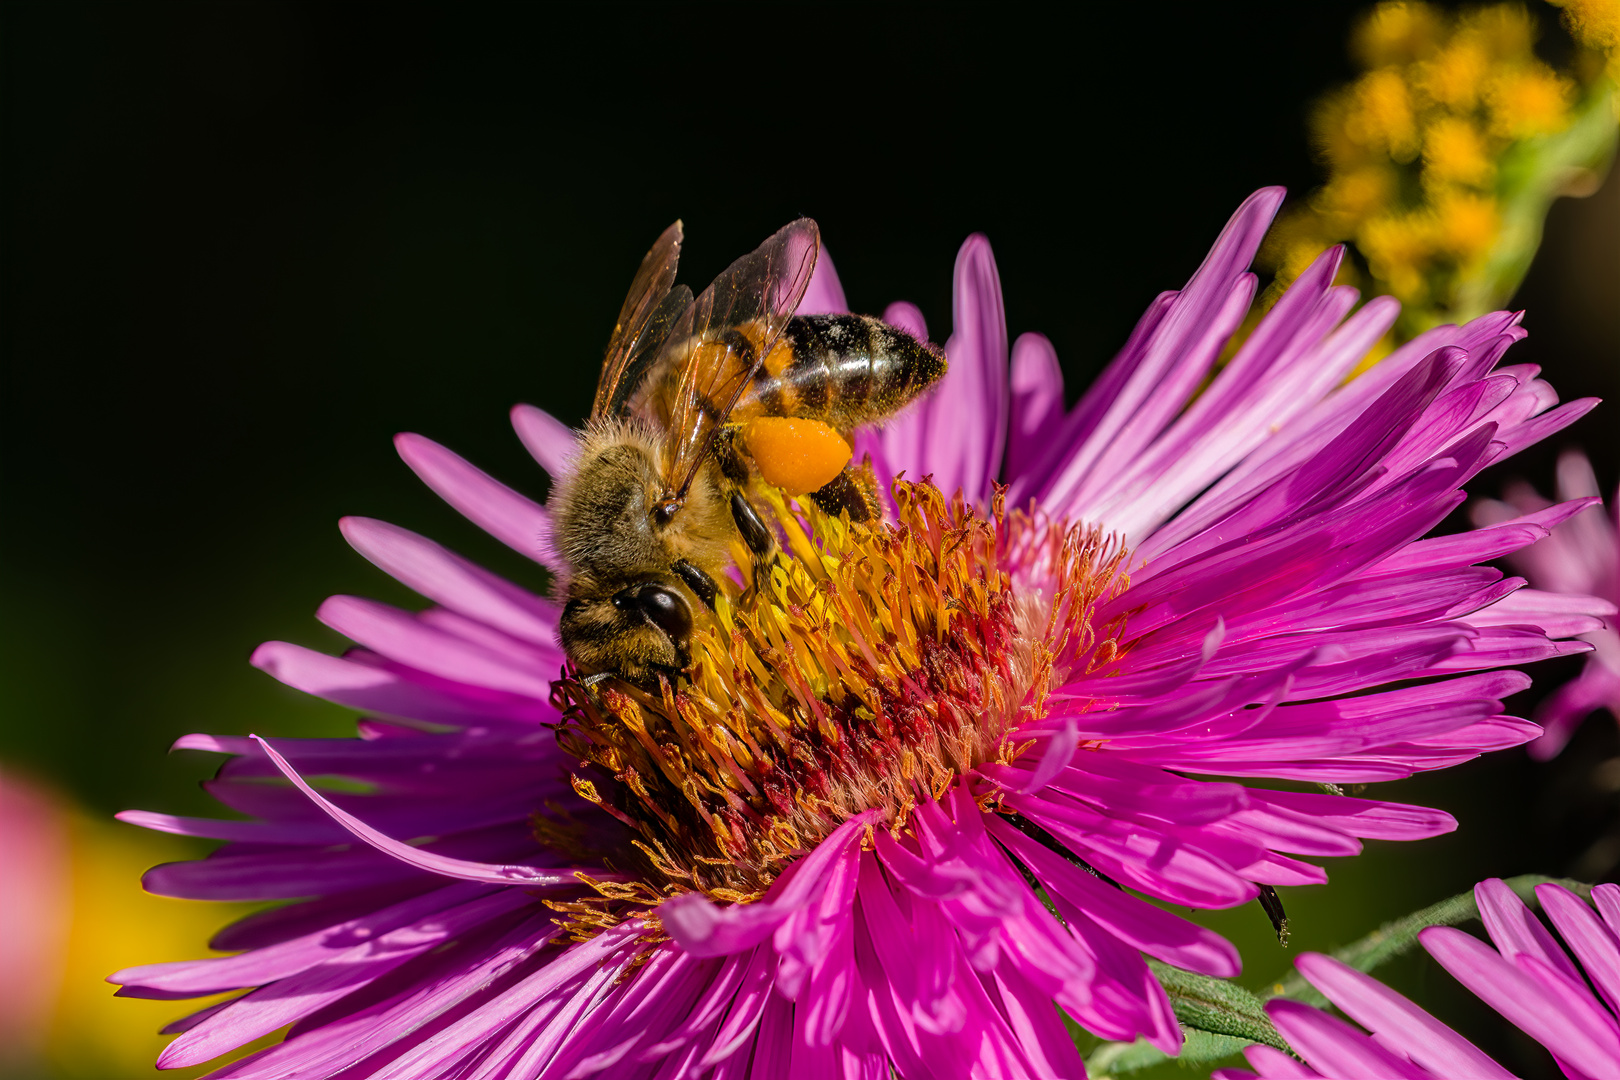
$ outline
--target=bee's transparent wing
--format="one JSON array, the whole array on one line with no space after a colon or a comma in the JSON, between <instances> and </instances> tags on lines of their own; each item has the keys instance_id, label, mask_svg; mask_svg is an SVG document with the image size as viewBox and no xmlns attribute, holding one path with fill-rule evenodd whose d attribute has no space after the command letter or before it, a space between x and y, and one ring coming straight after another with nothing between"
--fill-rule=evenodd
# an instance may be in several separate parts
<instances>
[{"instance_id":1,"label":"bee's transparent wing","mask_svg":"<svg viewBox=\"0 0 1620 1080\"><path fill-rule=\"evenodd\" d=\"M683 237L682 223L678 220L664 231L642 261L619 314L605 356L591 413L593 421L620 413L646 373L676 320L691 304L691 291L684 286L672 290Z\"/></svg>"},{"instance_id":2,"label":"bee's transparent wing","mask_svg":"<svg viewBox=\"0 0 1620 1080\"><path fill-rule=\"evenodd\" d=\"M656 364L680 373L671 399L667 429L673 449L665 469L666 497L684 498L718 432L780 336L804 295L817 257L819 235L815 221L802 217L779 230L755 251L731 264L682 314L668 334Z\"/></svg>"}]
</instances>

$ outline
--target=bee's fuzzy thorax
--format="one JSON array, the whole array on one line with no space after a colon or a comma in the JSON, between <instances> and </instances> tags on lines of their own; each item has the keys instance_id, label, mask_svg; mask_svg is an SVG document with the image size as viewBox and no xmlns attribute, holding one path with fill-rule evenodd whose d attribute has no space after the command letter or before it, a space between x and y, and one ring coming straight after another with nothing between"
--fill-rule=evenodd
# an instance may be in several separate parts
<instances>
[{"instance_id":1,"label":"bee's fuzzy thorax","mask_svg":"<svg viewBox=\"0 0 1620 1080\"><path fill-rule=\"evenodd\" d=\"M706 468L690 489L674 528L659 529L650 522L650 508L663 493L670 446L650 425L632 418L595 422L581 431L570 471L558 478L549 506L554 516L551 546L565 573L559 589L563 599L582 588L595 591L616 586L641 574L666 573L674 558L686 558L714 573L726 563L734 531L723 495Z\"/></svg>"},{"instance_id":2,"label":"bee's fuzzy thorax","mask_svg":"<svg viewBox=\"0 0 1620 1080\"><path fill-rule=\"evenodd\" d=\"M1123 547L1095 530L1041 523L997 505L986 518L928 484L896 482L898 521L874 528L854 526L813 509L777 507L792 553L772 566L770 577L694 637L691 678L655 694L612 683L593 693L576 683L558 683L556 699L567 717L557 736L571 756L597 767L575 777L575 789L629 826L632 846L620 854L640 880L633 885L599 883L603 895L568 910L583 932L647 908L667 895L696 890L722 902L760 895L783 868L852 816L876 808L894 833L905 831L912 810L982 764L1011 761L1028 748L1016 730L1044 715L1053 676L1114 660L1122 624L1092 625L1091 611L1126 585ZM1031 545L1042 545L1052 572L1045 597L1017 587L1005 566L1010 553L1027 559Z\"/></svg>"},{"instance_id":3,"label":"bee's fuzzy thorax","mask_svg":"<svg viewBox=\"0 0 1620 1080\"><path fill-rule=\"evenodd\" d=\"M554 522L549 544L563 573L559 581L559 598L566 593L574 568L590 566L596 560L601 541L599 533L590 527L591 519L600 516L604 480L623 490L630 510L637 505L631 495L657 479L656 464L660 450L658 441L650 426L633 419L597 421L577 432L577 442L566 472L553 478L553 489L547 505ZM616 447L623 447L636 456L624 455L618 462L604 460L604 453ZM638 464L637 457L648 464L645 470ZM636 475L645 471L645 479Z\"/></svg>"}]
</instances>

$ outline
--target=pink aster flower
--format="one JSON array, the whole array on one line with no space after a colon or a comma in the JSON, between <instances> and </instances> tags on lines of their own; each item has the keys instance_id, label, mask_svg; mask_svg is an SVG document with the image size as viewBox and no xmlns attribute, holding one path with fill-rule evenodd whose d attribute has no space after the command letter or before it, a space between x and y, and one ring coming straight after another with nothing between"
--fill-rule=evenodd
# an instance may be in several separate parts
<instances>
[{"instance_id":1,"label":"pink aster flower","mask_svg":"<svg viewBox=\"0 0 1620 1080\"><path fill-rule=\"evenodd\" d=\"M1560 885L1544 882L1535 891L1545 913L1565 943L1562 947L1535 914L1499 879L1486 880L1474 888L1480 913L1495 949L1455 927L1431 927L1420 932L1420 943L1450 974L1519 1029L1551 1051L1563 1072L1574 1080L1595 1080L1620 1074L1620 888L1609 883L1592 889L1594 908ZM1278 1029L1305 1064L1268 1046L1251 1046L1244 1051L1260 1077L1285 1079L1382 1077L1401 1080L1468 1078L1509 1080L1513 1075L1465 1038L1395 991L1331 957L1307 952L1295 964L1308 981L1364 1030L1296 1001L1274 1000L1265 1007ZM1256 1074L1237 1068L1215 1071L1213 1080L1254 1080Z\"/></svg>"},{"instance_id":2,"label":"pink aster flower","mask_svg":"<svg viewBox=\"0 0 1620 1080\"><path fill-rule=\"evenodd\" d=\"M167 896L295 902L226 927L213 944L239 955L120 971L121 994L170 997L249 991L178 1022L160 1066L194 1065L291 1024L284 1042L220 1069L218 1077L563 1077L1082 1076L1062 1013L1101 1036L1178 1047L1176 1020L1141 954L1218 977L1237 973L1239 957L1226 941L1142 899L1206 908L1244 904L1267 888L1324 881L1312 857L1355 855L1363 838L1418 839L1455 827L1446 813L1376 800L1244 786L1246 777L1330 784L1389 780L1527 741L1538 729L1502 713L1501 699L1528 681L1505 666L1589 648L1561 639L1596 628L1593 611L1477 565L1543 538L1582 504L1553 507L1468 534L1423 539L1464 498L1459 487L1483 467L1568 424L1592 403L1560 405L1532 368L1500 364L1522 331L1509 313L1430 331L1347 385L1343 380L1394 320L1397 305L1333 286L1337 249L1303 273L1227 365L1214 369L1256 291L1249 264L1283 194L1266 189L1243 204L1187 286L1156 299L1109 370L1069 411L1051 344L1034 334L1009 344L989 243L972 237L957 259L949 371L935 395L858 446L893 484L892 522L869 531L803 511L778 515L790 551L771 587L717 620L675 695L560 684L555 604L403 529L367 519L342 523L351 544L434 605L417 613L347 596L327 601L319 618L358 644L342 658L271 642L253 660L283 682L363 712L358 740L259 740L191 735L178 745L232 754L209 790L248 822L125 814L145 826L228 841L208 859L154 868L146 886ZM398 450L428 485L477 524L540 563L549 560L547 511L430 440L405 434ZM575 437L540 410L518 407L516 432L549 473L566 474ZM801 312L844 308L836 277L824 258ZM897 303L884 318L926 336L916 308Z\"/></svg>"},{"instance_id":3,"label":"pink aster flower","mask_svg":"<svg viewBox=\"0 0 1620 1080\"><path fill-rule=\"evenodd\" d=\"M1620 513L1620 497L1614 501L1607 516L1599 504L1598 484L1588 459L1578 451L1568 451L1560 456L1557 473L1558 496L1562 501L1582 501L1585 508L1557 526L1547 538L1508 556L1511 562L1532 583L1551 592L1576 597L1594 595L1612 603L1620 599L1620 550L1614 514ZM1538 706L1534 719L1545 731L1528 745L1530 755L1542 761L1552 758L1563 749L1583 719L1601 707L1620 720L1620 636L1612 618L1605 618L1601 627L1582 635L1593 647L1580 675L1557 689ZM1504 501L1484 500L1473 507L1475 523L1486 526L1545 509L1552 505L1528 485L1521 482L1508 486Z\"/></svg>"}]
</instances>

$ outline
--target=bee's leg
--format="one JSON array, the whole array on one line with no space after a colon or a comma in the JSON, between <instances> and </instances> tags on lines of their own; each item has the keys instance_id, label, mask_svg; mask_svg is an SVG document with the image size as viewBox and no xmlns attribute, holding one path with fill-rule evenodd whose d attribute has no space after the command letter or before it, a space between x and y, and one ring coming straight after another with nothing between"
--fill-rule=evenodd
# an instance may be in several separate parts
<instances>
[{"instance_id":1,"label":"bee's leg","mask_svg":"<svg viewBox=\"0 0 1620 1080\"><path fill-rule=\"evenodd\" d=\"M735 523L744 542L754 556L749 591L759 586L766 578L779 550L776 534L766 524L753 505L740 490L731 496L731 507Z\"/></svg>"},{"instance_id":2,"label":"bee's leg","mask_svg":"<svg viewBox=\"0 0 1620 1080\"><path fill-rule=\"evenodd\" d=\"M852 522L869 523L882 519L882 505L879 499L876 478L868 459L859 466L851 464L829 483L811 494L811 498L820 509L833 516L846 511Z\"/></svg>"},{"instance_id":3,"label":"bee's leg","mask_svg":"<svg viewBox=\"0 0 1620 1080\"><path fill-rule=\"evenodd\" d=\"M689 561L683 559L675 562L671 567L676 574L712 612L715 608L715 599L718 589L716 582L703 570Z\"/></svg>"},{"instance_id":4,"label":"bee's leg","mask_svg":"<svg viewBox=\"0 0 1620 1080\"><path fill-rule=\"evenodd\" d=\"M752 504L742 492L738 491L733 494L730 502L732 513L742 539L759 563L767 560L776 549L776 538Z\"/></svg>"}]
</instances>

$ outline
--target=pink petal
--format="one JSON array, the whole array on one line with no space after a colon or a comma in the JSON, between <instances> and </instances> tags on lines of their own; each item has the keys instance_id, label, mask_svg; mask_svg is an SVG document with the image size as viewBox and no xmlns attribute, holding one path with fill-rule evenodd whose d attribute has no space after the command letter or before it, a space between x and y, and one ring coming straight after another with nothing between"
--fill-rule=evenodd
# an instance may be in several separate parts
<instances>
[{"instance_id":1,"label":"pink petal","mask_svg":"<svg viewBox=\"0 0 1620 1080\"><path fill-rule=\"evenodd\" d=\"M684 893L665 902L657 909L668 933L682 948L700 957L729 955L753 946L768 937L794 913L816 897L832 867L858 839L867 822L877 819L881 812L874 809L852 817L820 842L809 856L796 863L774 883L764 900L721 908L698 893Z\"/></svg>"},{"instance_id":2,"label":"pink petal","mask_svg":"<svg viewBox=\"0 0 1620 1080\"><path fill-rule=\"evenodd\" d=\"M250 843L277 844L332 844L346 842L346 833L330 823L244 821L187 817L133 810L114 814L117 820L140 827L171 834Z\"/></svg>"},{"instance_id":3,"label":"pink petal","mask_svg":"<svg viewBox=\"0 0 1620 1080\"><path fill-rule=\"evenodd\" d=\"M1064 384L1062 372L1052 344L1043 334L1025 333L1018 338L1012 347L1010 390L1010 413L1006 460L1004 474L1010 482L1045 455L1053 435L1064 416Z\"/></svg>"},{"instance_id":4,"label":"pink petal","mask_svg":"<svg viewBox=\"0 0 1620 1080\"><path fill-rule=\"evenodd\" d=\"M1379 1037L1379 1041L1414 1060L1438 1076L1454 1075L1511 1080L1512 1075L1463 1037L1396 992L1376 980L1326 955L1306 952L1295 963L1302 974L1348 1016Z\"/></svg>"},{"instance_id":5,"label":"pink petal","mask_svg":"<svg viewBox=\"0 0 1620 1080\"><path fill-rule=\"evenodd\" d=\"M824 244L820 248L818 257L809 282L796 311L797 315L841 314L849 312L845 294L827 249Z\"/></svg>"},{"instance_id":6,"label":"pink petal","mask_svg":"<svg viewBox=\"0 0 1620 1080\"><path fill-rule=\"evenodd\" d=\"M522 444L553 480L570 472L573 459L578 449L578 434L545 411L525 403L512 407L509 418Z\"/></svg>"},{"instance_id":7,"label":"pink petal","mask_svg":"<svg viewBox=\"0 0 1620 1080\"><path fill-rule=\"evenodd\" d=\"M1568 956L1528 907L1501 879L1493 878L1479 882L1473 890L1481 917L1492 940L1503 958L1514 962L1519 956L1533 956L1577 982L1583 981L1581 975Z\"/></svg>"},{"instance_id":8,"label":"pink petal","mask_svg":"<svg viewBox=\"0 0 1620 1080\"><path fill-rule=\"evenodd\" d=\"M1592 900L1610 931L1620 938L1620 886L1605 882L1594 887L1592 891Z\"/></svg>"},{"instance_id":9,"label":"pink petal","mask_svg":"<svg viewBox=\"0 0 1620 1080\"><path fill-rule=\"evenodd\" d=\"M1508 1020L1558 1056L1594 1078L1620 1074L1620 1037L1613 1031L1613 1022L1589 995L1575 990L1552 975L1552 970L1532 956L1522 955L1516 965L1468 934L1450 927L1430 927L1419 933L1420 942L1459 982ZM1537 978L1532 969L1539 965L1549 977Z\"/></svg>"},{"instance_id":10,"label":"pink petal","mask_svg":"<svg viewBox=\"0 0 1620 1080\"><path fill-rule=\"evenodd\" d=\"M937 485L948 494L960 489L969 502L983 506L988 500L991 482L999 475L1007 428L1008 388L1008 355L1004 313L998 275L988 241L981 235L970 237L958 254L954 279L954 330L946 346L949 367L945 376L925 399L893 421L878 437L887 466L915 478L932 474ZM885 314L886 320L909 316L894 305Z\"/></svg>"},{"instance_id":11,"label":"pink petal","mask_svg":"<svg viewBox=\"0 0 1620 1080\"><path fill-rule=\"evenodd\" d=\"M489 892L486 888L471 884L452 884L267 947L251 950L237 956L144 965L124 969L107 978L116 985L145 987L183 994L199 995L267 983L293 975L425 916L452 909Z\"/></svg>"},{"instance_id":12,"label":"pink petal","mask_svg":"<svg viewBox=\"0 0 1620 1080\"><path fill-rule=\"evenodd\" d=\"M1165 962L1219 978L1234 978L1242 967L1236 950L1224 938L1109 885L1065 861L996 816L988 821L989 831L1036 874L1060 906L1067 904L1081 917L1094 922L1124 942Z\"/></svg>"},{"instance_id":13,"label":"pink petal","mask_svg":"<svg viewBox=\"0 0 1620 1080\"><path fill-rule=\"evenodd\" d=\"M550 648L556 647L558 608L540 598L413 532L373 519L348 516L339 522L344 536L359 553L416 592L456 612L534 644Z\"/></svg>"},{"instance_id":14,"label":"pink petal","mask_svg":"<svg viewBox=\"0 0 1620 1080\"><path fill-rule=\"evenodd\" d=\"M1534 714L1534 721L1544 729L1543 734L1528 745L1530 756L1539 761L1550 760L1562 750L1582 721L1598 709L1620 703L1620 676L1597 657L1590 657L1576 678L1556 688L1553 693L1539 703Z\"/></svg>"},{"instance_id":15,"label":"pink petal","mask_svg":"<svg viewBox=\"0 0 1620 1080\"><path fill-rule=\"evenodd\" d=\"M1584 971L1603 996L1612 1012L1620 1012L1620 942L1589 906L1563 887L1552 883L1544 883L1536 887L1536 894L1549 918L1574 953Z\"/></svg>"},{"instance_id":16,"label":"pink petal","mask_svg":"<svg viewBox=\"0 0 1620 1080\"><path fill-rule=\"evenodd\" d=\"M431 853L386 836L334 805L309 786L267 741L257 736L249 736L259 744L281 773L323 811L350 832L379 851L411 866L448 877L494 884L550 887L578 884L573 872L541 870L528 866L478 863ZM620 875L598 873L593 868L592 873L612 880Z\"/></svg>"},{"instance_id":17,"label":"pink petal","mask_svg":"<svg viewBox=\"0 0 1620 1080\"><path fill-rule=\"evenodd\" d=\"M1178 413L1226 338L1217 329L1243 314L1234 290L1252 291L1252 275L1244 274L1283 198L1282 188L1269 188L1255 193L1236 211L1185 289L1154 304L1158 317L1149 324L1147 318L1108 371L1089 390L1066 423L1061 441L1067 461L1043 483L1044 492L1036 491L1056 514L1081 513L1080 493L1107 478L1098 463L1104 455L1138 450ZM1119 440L1127 428L1133 432L1131 448L1121 447ZM1124 379L1110 378L1117 367Z\"/></svg>"},{"instance_id":18,"label":"pink petal","mask_svg":"<svg viewBox=\"0 0 1620 1080\"><path fill-rule=\"evenodd\" d=\"M550 699L549 675L538 664L524 665L426 624L397 608L356 597L336 596L325 601L316 614L323 623L392 660L456 682L529 696L539 702Z\"/></svg>"},{"instance_id":19,"label":"pink petal","mask_svg":"<svg viewBox=\"0 0 1620 1080\"><path fill-rule=\"evenodd\" d=\"M395 445L401 457L425 483L453 507L502 542L538 562L550 564L547 552L550 533L549 518L544 508L499 482L447 449L420 435L404 433L395 437Z\"/></svg>"},{"instance_id":20,"label":"pink petal","mask_svg":"<svg viewBox=\"0 0 1620 1080\"><path fill-rule=\"evenodd\" d=\"M1262 1080L1321 1080L1322 1075L1291 1056L1269 1046L1257 1044L1243 1048L1244 1057L1257 1069ZM1212 1073L1212 1080L1245 1080L1254 1075L1238 1069L1223 1069Z\"/></svg>"},{"instance_id":21,"label":"pink petal","mask_svg":"<svg viewBox=\"0 0 1620 1080\"><path fill-rule=\"evenodd\" d=\"M1345 1023L1302 1003L1275 998L1266 1004L1266 1010L1287 1042L1314 1069L1337 1080L1431 1080L1417 1065L1396 1057L1371 1038L1355 1030Z\"/></svg>"},{"instance_id":22,"label":"pink petal","mask_svg":"<svg viewBox=\"0 0 1620 1080\"><path fill-rule=\"evenodd\" d=\"M260 646L252 655L249 663L293 688L351 708L378 715L446 724L488 723L499 719L530 722L555 719L556 713L547 702L515 697L498 706L485 699L465 698L409 680L383 667L331 656L285 642L269 642ZM176 744L177 748L210 749L214 746ZM241 750L222 750L234 754Z\"/></svg>"},{"instance_id":23,"label":"pink petal","mask_svg":"<svg viewBox=\"0 0 1620 1080\"><path fill-rule=\"evenodd\" d=\"M1362 838L1400 840L1422 839L1454 831L1457 827L1456 819L1444 811L1404 804L1322 794L1256 790L1249 793L1252 800L1288 808L1310 816L1321 824Z\"/></svg>"},{"instance_id":24,"label":"pink petal","mask_svg":"<svg viewBox=\"0 0 1620 1080\"><path fill-rule=\"evenodd\" d=\"M919 341L927 342L928 338L926 320L917 306L907 301L897 301L890 304L885 310L882 317L883 322L905 331Z\"/></svg>"},{"instance_id":25,"label":"pink petal","mask_svg":"<svg viewBox=\"0 0 1620 1080\"><path fill-rule=\"evenodd\" d=\"M350 948L339 950L328 960L287 975L238 999L231 1007L201 1021L168 1045L158 1059L159 1069L199 1064L302 1018L353 993L426 952L488 921L534 901L516 890L505 890L446 910L435 911Z\"/></svg>"},{"instance_id":26,"label":"pink petal","mask_svg":"<svg viewBox=\"0 0 1620 1080\"><path fill-rule=\"evenodd\" d=\"M1009 786L1009 790L1024 794L1032 794L1041 790L1066 769L1076 753L1078 745L1078 727L1073 717L1064 717L1061 728L1056 733L1046 736L1047 744L1032 772L1018 782ZM1011 776L1011 770L1004 770Z\"/></svg>"}]
</instances>

